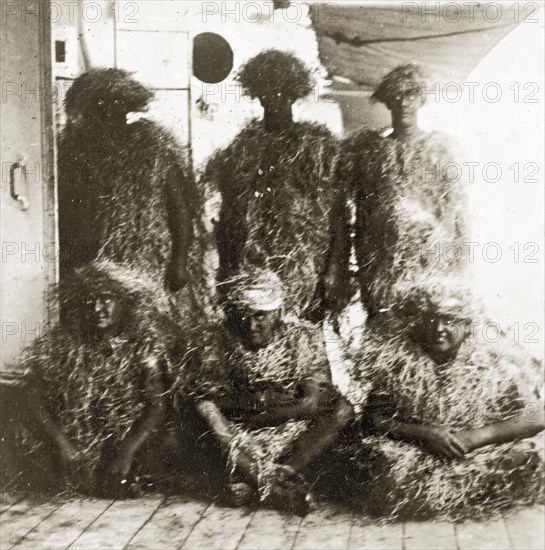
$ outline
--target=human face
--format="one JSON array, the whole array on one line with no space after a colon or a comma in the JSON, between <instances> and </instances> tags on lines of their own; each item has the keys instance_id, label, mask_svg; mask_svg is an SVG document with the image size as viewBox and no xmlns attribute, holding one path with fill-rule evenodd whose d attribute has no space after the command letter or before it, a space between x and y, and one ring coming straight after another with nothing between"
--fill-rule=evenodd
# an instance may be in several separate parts
<instances>
[{"instance_id":1,"label":"human face","mask_svg":"<svg viewBox=\"0 0 545 550\"><path fill-rule=\"evenodd\" d=\"M278 310L268 311L256 311L248 310L242 314L240 319L241 337L245 346L251 349L263 348L269 345L273 341L276 325L279 318L279 314Z\"/></svg>"},{"instance_id":2,"label":"human face","mask_svg":"<svg viewBox=\"0 0 545 550\"><path fill-rule=\"evenodd\" d=\"M429 314L424 317L421 328L422 344L431 357L439 363L447 360L456 354L462 343L468 335L468 322L453 316L442 314L433 315Z\"/></svg>"},{"instance_id":3,"label":"human face","mask_svg":"<svg viewBox=\"0 0 545 550\"><path fill-rule=\"evenodd\" d=\"M392 114L394 128L399 131L402 130L413 129L417 127L418 118L418 110L422 107L422 102L419 96L406 93L407 94L400 94L395 97L390 107Z\"/></svg>"},{"instance_id":4,"label":"human face","mask_svg":"<svg viewBox=\"0 0 545 550\"><path fill-rule=\"evenodd\" d=\"M115 294L107 292L102 292L98 294L90 296L87 302L91 309L91 315L96 329L101 333L105 333L113 331L117 329L121 318L123 309L120 301Z\"/></svg>"}]
</instances>

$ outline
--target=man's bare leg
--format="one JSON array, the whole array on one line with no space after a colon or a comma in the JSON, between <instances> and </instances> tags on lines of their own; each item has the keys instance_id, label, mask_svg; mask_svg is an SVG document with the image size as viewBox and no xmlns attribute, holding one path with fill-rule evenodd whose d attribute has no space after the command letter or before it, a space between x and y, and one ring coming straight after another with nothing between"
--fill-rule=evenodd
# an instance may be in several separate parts
<instances>
[{"instance_id":1,"label":"man's bare leg","mask_svg":"<svg viewBox=\"0 0 545 550\"><path fill-rule=\"evenodd\" d=\"M341 397L338 400L332 413L326 416L319 414L317 419L309 430L305 431L293 444L288 454L280 459L280 463L290 468L295 473L301 472L309 463L323 452L327 448L333 444L341 431L353 420L354 416L353 408L345 398Z\"/></svg>"},{"instance_id":2,"label":"man's bare leg","mask_svg":"<svg viewBox=\"0 0 545 550\"><path fill-rule=\"evenodd\" d=\"M235 475L235 480L230 481L227 487L232 504L236 506L242 506L257 499L258 480L257 469L253 460L243 450L238 454ZM234 436L231 428L232 424L221 412L220 408L214 403L210 401L202 401L196 405L199 415L204 419L214 435L222 451L228 454Z\"/></svg>"},{"instance_id":3,"label":"man's bare leg","mask_svg":"<svg viewBox=\"0 0 545 550\"><path fill-rule=\"evenodd\" d=\"M314 459L334 443L340 433L354 418L353 408L346 399L340 398L337 402L333 412L326 416L320 415L309 430L305 432L295 441L287 454L280 458L279 463L282 467L277 471L278 476L271 488L269 499L273 506L302 516L309 512L310 504L310 497L306 483L298 474Z\"/></svg>"}]
</instances>

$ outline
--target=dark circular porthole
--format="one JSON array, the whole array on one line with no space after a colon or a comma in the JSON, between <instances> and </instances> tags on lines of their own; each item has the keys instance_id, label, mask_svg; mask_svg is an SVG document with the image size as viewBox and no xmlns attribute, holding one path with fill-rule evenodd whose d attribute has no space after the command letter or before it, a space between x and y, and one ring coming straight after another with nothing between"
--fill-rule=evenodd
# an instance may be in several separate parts
<instances>
[{"instance_id":1,"label":"dark circular porthole","mask_svg":"<svg viewBox=\"0 0 545 550\"><path fill-rule=\"evenodd\" d=\"M221 36L215 33L207 32L195 36L193 43L193 75L205 83L218 83L224 80L229 74L233 67L233 50L227 41Z\"/></svg>"}]
</instances>

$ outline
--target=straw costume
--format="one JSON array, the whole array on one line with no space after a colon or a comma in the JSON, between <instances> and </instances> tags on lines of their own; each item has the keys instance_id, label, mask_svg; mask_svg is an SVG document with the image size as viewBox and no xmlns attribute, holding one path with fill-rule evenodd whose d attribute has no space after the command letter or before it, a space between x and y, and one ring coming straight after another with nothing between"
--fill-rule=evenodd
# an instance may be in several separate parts
<instances>
[{"instance_id":1,"label":"straw costume","mask_svg":"<svg viewBox=\"0 0 545 550\"><path fill-rule=\"evenodd\" d=\"M360 404L368 434L351 447L352 460L359 465L366 480L360 489L371 512L390 520L402 517L421 518L433 517L445 520L484 517L514 505L541 502L544 496L543 459L543 434L512 442L484 446L453 459L438 457L417 443L395 440L388 435L374 435L368 420L373 410L381 410L398 422L451 427L455 431L479 428L517 415L525 422L537 422L539 407L544 407L536 391L542 381L541 368L521 350L510 345L504 340L495 344L483 339L484 316L461 284L429 278L425 283L398 287L400 299L395 310L387 314L388 319L371 323L364 349L352 373L352 386L348 396L352 402ZM473 322L475 328L471 336L465 339L454 358L442 370L411 337L420 316L429 314L448 315Z\"/></svg>"},{"instance_id":2,"label":"straw costume","mask_svg":"<svg viewBox=\"0 0 545 550\"><path fill-rule=\"evenodd\" d=\"M142 275L109 262L94 262L79 270L64 282L60 297L64 313L63 319L28 347L22 359L22 364L29 389L40 394L51 416L61 430L80 451L78 476L70 479L77 489L96 492L101 468L113 459L110 453L118 448L138 420L162 395L148 396L147 383L151 378L159 384L161 393L167 391L166 376L173 353L180 340L177 328L164 313L168 311L168 301L162 289ZM96 332L90 319L88 299L103 293L114 294L123 306L118 334L106 337Z\"/></svg>"},{"instance_id":3,"label":"straw costume","mask_svg":"<svg viewBox=\"0 0 545 550\"><path fill-rule=\"evenodd\" d=\"M276 326L272 342L256 351L245 346L229 321L210 329L208 342L204 350L200 366L190 381L188 393L198 400L206 400L220 403L224 401L235 402L234 412L226 413L231 423L228 450L231 481L236 481L239 458L242 452L252 460L259 500L266 503L270 495L271 487L278 479L302 436L312 431L313 419L290 420L256 429L244 414L236 413L253 407L253 414L262 414L261 405L272 395L282 396L284 402L295 402L301 398L302 384L309 379L319 385L320 405L324 417L328 416L339 402L340 396L332 385L328 363L320 332L307 322L284 322L281 318ZM261 311L282 303L279 278L269 271L259 271L239 276L230 286L229 302L237 307ZM333 431L340 429L335 425Z\"/></svg>"},{"instance_id":4,"label":"straw costume","mask_svg":"<svg viewBox=\"0 0 545 550\"><path fill-rule=\"evenodd\" d=\"M213 339L216 340L212 350L207 346L200 376L200 387L198 397L214 398L231 397L233 391L250 394L265 391L269 388L280 390L296 398L299 380L306 376L319 376L328 384L326 356L321 348L319 336L310 325L286 323L281 326L275 342L266 348L257 352L247 351L226 326L215 327ZM236 436L231 446L229 461L234 470L238 451L243 447L256 460L262 480L259 488L262 501L267 495L268 474L273 475L274 464L289 448L294 441L307 427L308 421L292 421L278 427L268 427L256 430L240 422L235 425Z\"/></svg>"},{"instance_id":5,"label":"straw costume","mask_svg":"<svg viewBox=\"0 0 545 550\"><path fill-rule=\"evenodd\" d=\"M146 111L154 93L132 78L129 72L118 69L94 69L78 77L68 92L65 103L68 122L61 135L59 145L59 229L61 252L61 271L63 275L95 259L106 259L132 267L165 282L169 290L179 290L191 279L192 285L177 296L179 310L183 318L189 294L206 294L197 290L203 281L201 244L193 239L195 226L198 230L202 202L194 182L182 147L171 133L156 122L144 118L128 123L127 114Z\"/></svg>"},{"instance_id":6,"label":"straw costume","mask_svg":"<svg viewBox=\"0 0 545 550\"><path fill-rule=\"evenodd\" d=\"M355 247L362 302L369 313L373 314L390 305L392 286L401 279L413 280L421 272L432 269L444 273L463 267L463 243L467 241L467 207L463 184L456 175L452 149L445 137L437 133L425 133L417 129L409 136L396 135L395 122L396 103L404 100L419 101L427 78L418 67L412 64L396 68L387 75L371 98L384 103L392 111L394 120L394 133L386 138L376 131L363 130L348 137L342 145L336 168L336 181L343 185L346 193L355 203L356 213L355 228Z\"/></svg>"},{"instance_id":7,"label":"straw costume","mask_svg":"<svg viewBox=\"0 0 545 550\"><path fill-rule=\"evenodd\" d=\"M329 179L332 161L336 152L336 140L325 126L311 122L293 122L291 104L310 93L313 88L310 73L303 63L291 54L275 50L269 50L259 54L244 65L237 77L246 95L259 99L264 109L264 119L251 121L226 149L218 151L206 166L206 180L221 193L222 202L216 234L220 265L218 274L219 290L224 297L228 289L221 284L241 270L257 267L271 269L279 274L286 286L286 307L299 315L309 318L320 317L320 279L326 268L330 243L330 217L335 191Z\"/></svg>"}]
</instances>

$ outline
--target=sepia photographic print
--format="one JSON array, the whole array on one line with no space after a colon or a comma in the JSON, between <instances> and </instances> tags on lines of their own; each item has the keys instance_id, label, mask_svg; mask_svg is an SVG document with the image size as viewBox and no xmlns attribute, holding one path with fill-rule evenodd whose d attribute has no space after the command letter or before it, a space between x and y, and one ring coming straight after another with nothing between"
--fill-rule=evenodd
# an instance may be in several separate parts
<instances>
[{"instance_id":1,"label":"sepia photographic print","mask_svg":"<svg viewBox=\"0 0 545 550\"><path fill-rule=\"evenodd\" d=\"M1 0L1 200L0 549L400 549L545 549L544 333L545 5L542 1L373 1Z\"/></svg>"}]
</instances>

